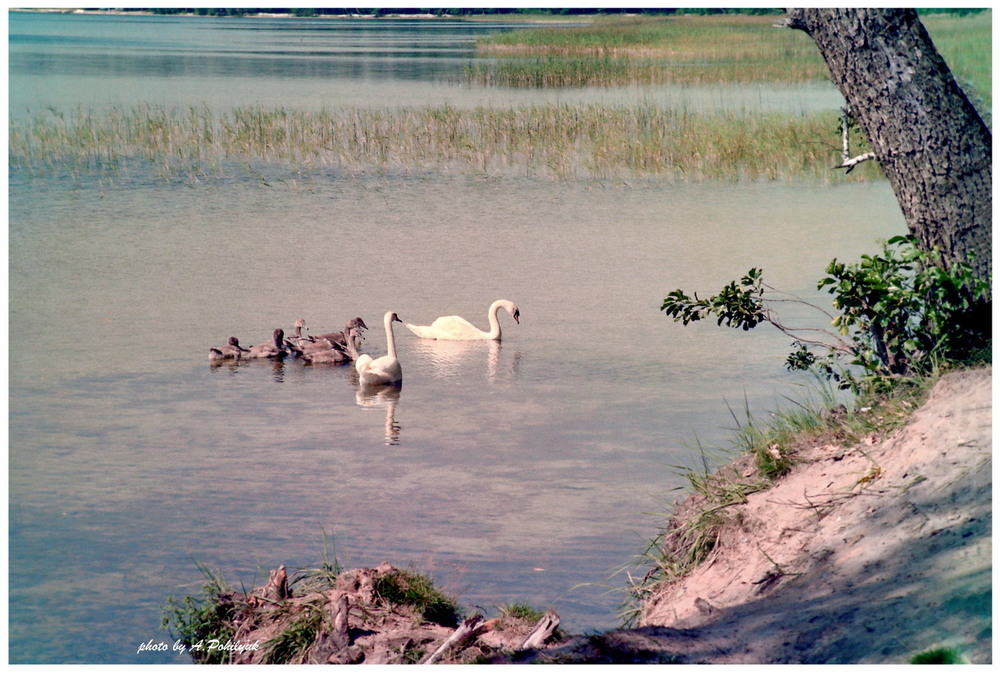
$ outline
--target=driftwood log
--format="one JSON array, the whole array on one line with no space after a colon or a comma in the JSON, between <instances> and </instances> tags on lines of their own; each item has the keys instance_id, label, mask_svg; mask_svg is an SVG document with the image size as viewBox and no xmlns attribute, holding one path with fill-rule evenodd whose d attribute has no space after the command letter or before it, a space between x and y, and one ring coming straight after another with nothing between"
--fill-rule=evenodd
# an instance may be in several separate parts
<instances>
[{"instance_id":1,"label":"driftwood log","mask_svg":"<svg viewBox=\"0 0 1000 673\"><path fill-rule=\"evenodd\" d=\"M434 651L419 663L423 664L432 664L446 654L451 649L459 646L465 641L475 636L481 627L483 619L482 615L475 615L466 620Z\"/></svg>"},{"instance_id":2,"label":"driftwood log","mask_svg":"<svg viewBox=\"0 0 1000 673\"><path fill-rule=\"evenodd\" d=\"M268 584L266 586L263 594L266 598L277 601L285 600L292 597L292 593L288 585L287 571L285 566L281 565L277 569L270 571Z\"/></svg>"},{"instance_id":3,"label":"driftwood log","mask_svg":"<svg viewBox=\"0 0 1000 673\"><path fill-rule=\"evenodd\" d=\"M350 605L347 592L335 589L329 593L329 603L333 617L333 626L331 630L321 634L311 649L309 663L316 664L339 663L352 663L346 655L350 640L348 629L348 614Z\"/></svg>"},{"instance_id":4,"label":"driftwood log","mask_svg":"<svg viewBox=\"0 0 1000 673\"><path fill-rule=\"evenodd\" d=\"M551 637L560 623L560 619L557 613L550 609L543 616L535 626L533 630L521 644L518 650L537 649L543 647L545 642Z\"/></svg>"}]
</instances>

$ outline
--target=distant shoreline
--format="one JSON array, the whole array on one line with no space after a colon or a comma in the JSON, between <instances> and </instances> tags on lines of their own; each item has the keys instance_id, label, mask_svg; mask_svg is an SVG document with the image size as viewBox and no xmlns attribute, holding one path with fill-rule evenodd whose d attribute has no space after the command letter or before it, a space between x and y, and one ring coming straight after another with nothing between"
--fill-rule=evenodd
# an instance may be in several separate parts
<instances>
[{"instance_id":1,"label":"distant shoreline","mask_svg":"<svg viewBox=\"0 0 1000 673\"><path fill-rule=\"evenodd\" d=\"M327 14L311 16L301 16L290 13L260 13L221 17L190 12L169 14L163 14L142 10L63 8L14 8L8 8L8 12L55 14L134 16L187 17L196 18L232 18L311 19L383 19L473 21L489 19L520 23L551 23L555 22L574 23L591 20L596 15L588 14L575 15L571 17L552 15L484 14L457 16L449 16L430 14L397 14L389 13L377 15L371 14Z\"/></svg>"},{"instance_id":2,"label":"distant shoreline","mask_svg":"<svg viewBox=\"0 0 1000 673\"><path fill-rule=\"evenodd\" d=\"M329 18L423 18L433 19L444 18L458 19L463 17L443 17L430 14L385 14L377 17L367 14L335 14L311 16L300 16L290 13L268 13L262 12L252 14L248 13L232 17L223 17L204 15L193 12L163 14L142 10L94 9L70 8L8 8L8 12L59 14L134 16L157 16L207 18L287 18L296 19Z\"/></svg>"}]
</instances>

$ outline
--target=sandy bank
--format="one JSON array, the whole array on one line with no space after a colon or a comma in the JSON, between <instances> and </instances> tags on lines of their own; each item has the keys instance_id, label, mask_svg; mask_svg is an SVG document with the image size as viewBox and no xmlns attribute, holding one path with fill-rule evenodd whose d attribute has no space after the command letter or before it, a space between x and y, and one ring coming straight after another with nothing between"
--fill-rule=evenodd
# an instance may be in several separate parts
<instances>
[{"instance_id":1,"label":"sandy bank","mask_svg":"<svg viewBox=\"0 0 1000 673\"><path fill-rule=\"evenodd\" d=\"M750 664L777 663L906 663L915 654L937 647L957 647L971 663L991 663L991 447L991 369L945 375L904 428L882 441L870 441L859 447L816 446L803 450L793 471L769 490L749 496L747 504L731 507L718 544L705 562L684 580L662 588L644 607L641 628L579 638L535 656L561 662L667 662Z\"/></svg>"}]
</instances>

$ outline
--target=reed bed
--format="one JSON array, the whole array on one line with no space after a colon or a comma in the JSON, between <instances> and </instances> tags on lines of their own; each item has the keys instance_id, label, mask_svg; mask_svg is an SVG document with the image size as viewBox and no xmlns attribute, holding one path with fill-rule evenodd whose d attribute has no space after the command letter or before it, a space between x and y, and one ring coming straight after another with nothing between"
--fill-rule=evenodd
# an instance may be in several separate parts
<instances>
[{"instance_id":1,"label":"reed bed","mask_svg":"<svg viewBox=\"0 0 1000 673\"><path fill-rule=\"evenodd\" d=\"M464 73L468 81L482 85L529 88L633 85L792 82L828 80L829 72L811 39L804 32L778 27L782 16L729 15L725 16L680 16L598 20L587 26L530 28L483 37L477 44L481 53L498 57L493 61L469 65ZM927 16L922 20L961 84L987 113L991 110L992 80L992 12L986 12L967 17Z\"/></svg>"},{"instance_id":2,"label":"reed bed","mask_svg":"<svg viewBox=\"0 0 1000 673\"><path fill-rule=\"evenodd\" d=\"M517 87L612 86L626 84L665 84L747 83L768 81L799 82L828 78L828 70L811 40L802 32L774 27L781 17L769 16L744 16L710 17L681 16L664 18L642 18L600 21L588 26L528 29L499 34L481 39L477 45L481 52L501 57L497 61L470 66L466 71L466 78L475 83Z\"/></svg>"},{"instance_id":3,"label":"reed bed","mask_svg":"<svg viewBox=\"0 0 1000 673\"><path fill-rule=\"evenodd\" d=\"M353 172L396 170L435 170L494 175L523 175L575 178L652 176L677 180L834 180L839 138L835 113L800 117L752 114L699 115L648 106L539 106L507 109L438 107L384 110L362 108L315 112L242 107L224 115L205 108L169 109L147 106L113 110L101 115L81 110L68 115L49 113L9 125L9 163L12 170L43 172L52 170L89 171L120 171L140 160L154 166L164 177L221 174L236 166L281 163L300 173L333 167ZM857 170L851 177L878 176L877 170Z\"/></svg>"}]
</instances>

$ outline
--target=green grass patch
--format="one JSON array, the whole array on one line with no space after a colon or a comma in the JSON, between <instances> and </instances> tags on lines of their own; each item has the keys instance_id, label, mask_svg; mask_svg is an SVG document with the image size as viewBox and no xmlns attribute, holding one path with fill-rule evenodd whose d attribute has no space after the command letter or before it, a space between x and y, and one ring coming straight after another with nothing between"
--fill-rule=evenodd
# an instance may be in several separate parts
<instances>
[{"instance_id":1,"label":"green grass patch","mask_svg":"<svg viewBox=\"0 0 1000 673\"><path fill-rule=\"evenodd\" d=\"M277 635L263 643L264 655L264 661L269 664L286 664L301 661L320 634L324 626L325 618L323 607L317 603L300 609L280 631Z\"/></svg>"},{"instance_id":2,"label":"green grass patch","mask_svg":"<svg viewBox=\"0 0 1000 673\"><path fill-rule=\"evenodd\" d=\"M236 632L233 625L241 609L241 604L234 599L236 592L227 584L221 573L213 572L203 565L198 565L205 577L200 596L187 596L182 599L170 596L164 608L161 626L187 647L198 653L204 663L217 664L229 663L229 653L224 650L207 648L202 645L213 640L224 642L232 640Z\"/></svg>"},{"instance_id":3,"label":"green grass patch","mask_svg":"<svg viewBox=\"0 0 1000 673\"><path fill-rule=\"evenodd\" d=\"M501 618L505 618L523 620L530 622L537 622L544 616L543 612L536 609L525 603L512 603L500 607L500 612Z\"/></svg>"},{"instance_id":4,"label":"green grass patch","mask_svg":"<svg viewBox=\"0 0 1000 673\"><path fill-rule=\"evenodd\" d=\"M457 627L462 617L462 611L456 601L436 588L431 579L418 573L401 569L376 578L374 589L377 596L389 603L409 606L426 620L452 628Z\"/></svg>"}]
</instances>

